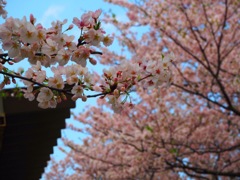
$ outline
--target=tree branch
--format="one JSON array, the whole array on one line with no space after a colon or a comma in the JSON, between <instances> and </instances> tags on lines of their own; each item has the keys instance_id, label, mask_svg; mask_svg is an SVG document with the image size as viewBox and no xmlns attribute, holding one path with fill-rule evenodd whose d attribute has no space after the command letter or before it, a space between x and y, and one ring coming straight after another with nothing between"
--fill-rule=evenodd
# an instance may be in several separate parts
<instances>
[{"instance_id":1,"label":"tree branch","mask_svg":"<svg viewBox=\"0 0 240 180\"><path fill-rule=\"evenodd\" d=\"M168 165L173 168L181 168L186 170L190 170L196 173L204 174L209 175L223 176L230 177L240 177L240 172L227 172L215 171L207 169L197 167L193 167L186 165L185 164L182 160L177 159L175 160L179 163L173 163L166 161L165 161L167 165Z\"/></svg>"},{"instance_id":2,"label":"tree branch","mask_svg":"<svg viewBox=\"0 0 240 180\"><path fill-rule=\"evenodd\" d=\"M177 84L173 83L172 84L172 85L180 89L184 90L184 91L189 93L192 94L199 96L210 102L211 102L223 108L231 111L235 113L236 115L240 115L240 111L239 111L228 104L228 106L224 106L224 105L219 103L216 101L214 101L210 99L206 96L205 96L202 94L196 91L192 91Z\"/></svg>"}]
</instances>

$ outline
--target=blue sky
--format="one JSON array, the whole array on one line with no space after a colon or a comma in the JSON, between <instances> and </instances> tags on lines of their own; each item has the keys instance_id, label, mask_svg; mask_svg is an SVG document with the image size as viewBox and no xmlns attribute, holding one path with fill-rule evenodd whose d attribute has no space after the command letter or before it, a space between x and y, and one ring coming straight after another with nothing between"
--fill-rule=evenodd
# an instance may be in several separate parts
<instances>
[{"instance_id":1,"label":"blue sky","mask_svg":"<svg viewBox=\"0 0 240 180\"><path fill-rule=\"evenodd\" d=\"M9 15L16 17L21 17L25 15L30 15L28 14L32 13L38 18L41 20L47 20L44 18L49 18L50 21L55 19L68 18L79 16L85 11L91 10L93 11L100 8L105 11L105 10L109 10L109 9L114 7L112 6L102 0L90 0L83 2L75 0L53 0L49 1L45 0L34 0L36 1L28 0L20 1L8 0L7 3L7 9L9 13ZM119 8L113 10L120 10Z\"/></svg>"},{"instance_id":2,"label":"blue sky","mask_svg":"<svg viewBox=\"0 0 240 180\"><path fill-rule=\"evenodd\" d=\"M36 0L27 0L21 1L7 0L7 8L6 8L9 13L8 16L11 16L20 18L24 16L30 17L28 16L32 13L37 18L37 22L43 23L42 24L47 27L50 26L51 22L56 19L61 20L68 19L70 24L74 16L79 18L84 12L89 11L89 10L94 11L98 9L102 9L104 13L105 12L108 12L111 8L115 14L121 15L123 11L123 9L116 6L111 5L107 3L102 0L89 0L85 1L69 0L68 1L64 0L49 0L51 1L43 0L44 1Z\"/></svg>"},{"instance_id":3,"label":"blue sky","mask_svg":"<svg viewBox=\"0 0 240 180\"><path fill-rule=\"evenodd\" d=\"M123 20L125 18L123 9L109 4L101 0L89 0L85 1L71 0L65 1L67 0L26 0L22 1L12 0L7 0L7 5L6 9L8 12L8 17L21 18L25 15L29 20L29 15L32 13L37 20L37 23L41 23L45 27L51 26L51 22L55 20L61 20L68 19L68 25L72 22L73 17L77 17L80 18L83 13L90 10L94 11L100 8L105 12L109 12L110 8L117 16L117 17ZM81 102L81 100L77 101L77 107L71 111L77 113L82 111L86 105L95 105L96 99L90 99L85 103ZM80 138L76 133L65 130L61 133L73 139ZM18 67L27 67L27 61L24 61L13 67L16 71ZM105 25L107 33L111 33L115 31L111 25ZM61 154L57 152L57 148L54 148L54 156L61 159ZM73 29L72 33L77 36L80 33ZM71 118L66 121L69 122L73 122ZM102 67L97 69L99 72L102 68ZM116 45L115 45L110 48L116 48ZM0 23L4 22L0 18ZM66 29L68 26L66 24ZM57 143L61 143L60 141Z\"/></svg>"}]
</instances>

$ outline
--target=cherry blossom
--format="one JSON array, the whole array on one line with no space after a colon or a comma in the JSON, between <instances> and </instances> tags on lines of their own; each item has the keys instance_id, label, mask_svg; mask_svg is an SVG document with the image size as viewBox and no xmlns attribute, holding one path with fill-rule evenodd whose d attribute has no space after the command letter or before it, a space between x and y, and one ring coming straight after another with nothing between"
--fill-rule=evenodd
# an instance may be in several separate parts
<instances>
[{"instance_id":1,"label":"cherry blossom","mask_svg":"<svg viewBox=\"0 0 240 180\"><path fill-rule=\"evenodd\" d=\"M68 124L67 129L85 135L80 143L66 136L62 137L64 145L58 148L67 156L62 161L53 160L49 163L54 167L44 173L46 180L61 176L65 179L111 179L115 180L130 179L142 179L146 180L169 179L221 179L225 180L236 179L240 178L240 138L239 133L240 123L239 75L240 71L239 56L240 40L239 22L240 2L236 0L190 0L164 0L131 1L121 0L107 0L107 2L123 7L129 20L121 21L118 15L106 14L104 21L116 27L114 38L118 40L120 45L120 52L102 48L103 55L96 60L111 67L103 71L103 75L96 78L100 84L96 83L91 88L98 92L102 92L96 107L90 107L82 113L75 115L76 123ZM64 170L70 168L73 174L67 174ZM86 126L80 127L78 122ZM136 96L131 96L132 91Z\"/></svg>"},{"instance_id":2,"label":"cherry blossom","mask_svg":"<svg viewBox=\"0 0 240 180\"><path fill-rule=\"evenodd\" d=\"M32 95L38 96L42 88L49 88L56 97L49 101L43 101L37 97L40 107L55 107L56 101L61 102L61 92L73 96L73 100L80 98L84 101L89 97L95 97L100 96L109 98L114 110L118 111L116 107L122 109L122 105L129 100L131 101L129 92L133 86L139 83L145 84L144 87L149 87L156 88L160 85L171 82L171 59L167 55L163 58L160 53L156 64L154 59L147 59L131 62L125 62L118 66L113 67L108 70L112 74L103 73L103 80L98 79L99 76L93 78L96 74L90 73L87 68L88 61L93 65L97 64L97 58L91 57L96 54L102 55L102 53L95 50L105 46L110 46L113 42L113 36L107 34L101 26L99 19L102 10L97 10L94 12L90 11L82 15L80 19L74 18L72 24L64 31L64 26L68 20L61 21L57 20L51 23L51 28L44 28L41 24L37 24L37 20L31 13L29 22L25 16L21 19L9 17L0 27L0 37L2 40L2 47L5 52L1 57L3 65L5 62L12 63L17 63L27 58L32 67L28 69L22 74L12 71L6 72L0 71L6 76L13 77L13 84L16 78L22 79L24 84L28 90L23 90L24 97L33 100ZM80 35L77 42L74 42L75 36L65 34L66 31L70 31L75 24L80 30ZM85 91L94 91L93 85L101 87L101 93L94 95L85 95ZM52 77L48 77L45 70L42 69L41 66L50 67L56 74ZM12 83L7 78L2 84L2 88L7 84ZM72 89L65 89L69 84ZM119 91L119 96L116 96L116 91ZM76 63L68 66L69 62ZM82 92L76 94L77 89ZM155 70L156 66L160 69ZM38 85L38 88L32 88ZM148 65L145 68L144 64Z\"/></svg>"},{"instance_id":3,"label":"cherry blossom","mask_svg":"<svg viewBox=\"0 0 240 180\"><path fill-rule=\"evenodd\" d=\"M7 13L5 9L4 9L6 5L6 1L5 0L1 0L0 3L0 15L4 18L8 17L7 16Z\"/></svg>"},{"instance_id":4,"label":"cherry blossom","mask_svg":"<svg viewBox=\"0 0 240 180\"><path fill-rule=\"evenodd\" d=\"M41 88L39 93L37 97L37 101L39 102L39 105L41 108L56 107L56 103L57 105L53 92L48 88L44 87L42 88Z\"/></svg>"}]
</instances>

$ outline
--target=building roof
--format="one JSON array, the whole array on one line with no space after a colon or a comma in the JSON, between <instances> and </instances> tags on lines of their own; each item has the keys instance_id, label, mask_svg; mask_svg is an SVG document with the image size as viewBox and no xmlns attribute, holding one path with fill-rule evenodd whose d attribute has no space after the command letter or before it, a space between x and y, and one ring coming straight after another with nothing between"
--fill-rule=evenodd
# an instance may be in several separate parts
<instances>
[{"instance_id":1,"label":"building roof","mask_svg":"<svg viewBox=\"0 0 240 180\"><path fill-rule=\"evenodd\" d=\"M11 97L1 98L0 103L0 111L3 111L2 116L0 119L0 179L6 180L10 179L27 180L35 180L40 179L48 160L50 160L50 156L53 152L53 146L57 146L57 138L61 138L61 129L65 128L65 119L70 117L70 108L75 107L75 103L70 100L59 104L56 109L39 109L36 101L31 102L23 98L19 99ZM4 116L5 113L5 120Z\"/></svg>"}]
</instances>

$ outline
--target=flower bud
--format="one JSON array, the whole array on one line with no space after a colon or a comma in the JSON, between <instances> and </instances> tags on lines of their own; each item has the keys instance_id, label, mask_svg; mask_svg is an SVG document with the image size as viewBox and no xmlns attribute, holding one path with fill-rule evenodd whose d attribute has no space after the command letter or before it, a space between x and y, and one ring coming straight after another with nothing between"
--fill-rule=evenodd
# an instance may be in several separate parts
<instances>
[{"instance_id":1,"label":"flower bud","mask_svg":"<svg viewBox=\"0 0 240 180\"><path fill-rule=\"evenodd\" d=\"M61 97L59 96L57 96L56 101L57 99L57 103L61 103L62 101Z\"/></svg>"},{"instance_id":2,"label":"flower bud","mask_svg":"<svg viewBox=\"0 0 240 180\"><path fill-rule=\"evenodd\" d=\"M30 14L30 22L34 25L36 21L36 18L34 18L33 14Z\"/></svg>"},{"instance_id":3,"label":"flower bud","mask_svg":"<svg viewBox=\"0 0 240 180\"><path fill-rule=\"evenodd\" d=\"M15 78L12 78L12 83L16 84L16 82Z\"/></svg>"},{"instance_id":4,"label":"flower bud","mask_svg":"<svg viewBox=\"0 0 240 180\"><path fill-rule=\"evenodd\" d=\"M87 101L87 97L86 96L82 96L81 98L83 102L86 102Z\"/></svg>"},{"instance_id":5,"label":"flower bud","mask_svg":"<svg viewBox=\"0 0 240 180\"><path fill-rule=\"evenodd\" d=\"M15 63L12 61L8 61L9 66L10 65L13 65Z\"/></svg>"},{"instance_id":6,"label":"flower bud","mask_svg":"<svg viewBox=\"0 0 240 180\"><path fill-rule=\"evenodd\" d=\"M61 99L65 101L66 99L67 101L67 98L65 94L63 93L61 93Z\"/></svg>"},{"instance_id":7,"label":"flower bud","mask_svg":"<svg viewBox=\"0 0 240 180\"><path fill-rule=\"evenodd\" d=\"M89 58L89 60L92 65L96 65L97 63L97 61L95 59L91 58Z\"/></svg>"},{"instance_id":8,"label":"flower bud","mask_svg":"<svg viewBox=\"0 0 240 180\"><path fill-rule=\"evenodd\" d=\"M115 97L119 97L119 90L115 89L113 92L113 93Z\"/></svg>"},{"instance_id":9,"label":"flower bud","mask_svg":"<svg viewBox=\"0 0 240 180\"><path fill-rule=\"evenodd\" d=\"M126 91L126 88L125 87L121 87L121 91L124 92Z\"/></svg>"},{"instance_id":10,"label":"flower bud","mask_svg":"<svg viewBox=\"0 0 240 180\"><path fill-rule=\"evenodd\" d=\"M70 30L74 27L73 24L70 24L67 30Z\"/></svg>"}]
</instances>

